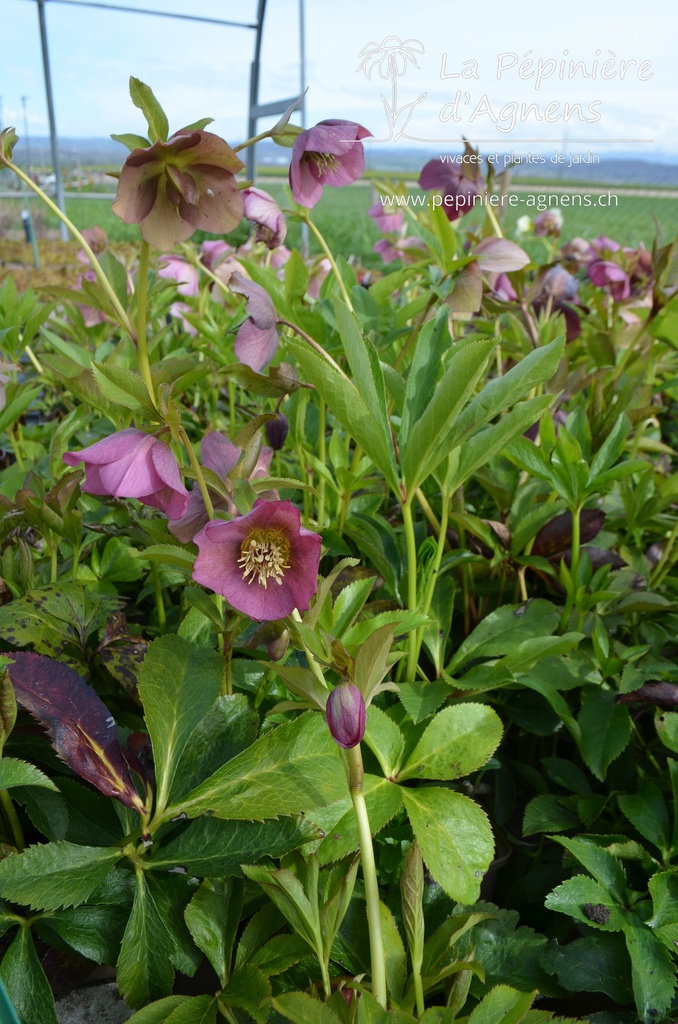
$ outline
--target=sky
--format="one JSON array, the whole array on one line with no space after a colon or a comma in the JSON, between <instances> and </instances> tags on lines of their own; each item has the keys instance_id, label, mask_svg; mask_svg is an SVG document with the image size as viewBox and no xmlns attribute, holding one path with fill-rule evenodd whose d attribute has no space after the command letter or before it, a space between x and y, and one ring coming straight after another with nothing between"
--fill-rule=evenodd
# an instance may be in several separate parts
<instances>
[{"instance_id":1,"label":"sky","mask_svg":"<svg viewBox=\"0 0 678 1024\"><path fill-rule=\"evenodd\" d=\"M674 81L676 16L674 0L650 0L644 7L635 0L571 0L547 5L543 0L486 1L474 5L462 0L305 0L307 126L328 117L357 121L374 134L374 145L439 147L441 152L460 153L462 135L478 143L483 153L513 151L528 160L531 153L634 154L647 159L678 157L678 106ZM246 137L249 73L254 44L253 30L82 7L47 0L45 6L58 136L65 138L105 137L111 133L145 133L145 122L128 95L130 74L150 85L167 113L172 131L207 115L216 119L210 129L234 144ZM30 136L49 134L35 0L0 0L0 23L3 27L0 66L1 121L25 134L24 109ZM299 0L268 0L263 41L260 102L271 102L298 95L300 87ZM107 2L247 22L255 20L256 0L101 0Z\"/></svg>"}]
</instances>

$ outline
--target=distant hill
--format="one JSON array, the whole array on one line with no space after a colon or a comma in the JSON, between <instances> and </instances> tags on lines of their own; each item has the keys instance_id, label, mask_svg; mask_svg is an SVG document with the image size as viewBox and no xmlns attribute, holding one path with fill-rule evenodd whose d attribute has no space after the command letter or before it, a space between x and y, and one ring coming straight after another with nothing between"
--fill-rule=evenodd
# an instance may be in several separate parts
<instances>
[{"instance_id":1,"label":"distant hill","mask_svg":"<svg viewBox=\"0 0 678 1024\"><path fill-rule=\"evenodd\" d=\"M600 163L579 164L568 167L569 155L566 154L566 165L556 165L548 162L536 165L515 165L511 172L514 180L525 177L610 184L645 185L678 187L678 158L660 155L656 160L643 159L636 154L617 155L608 157L601 156ZM122 144L106 138L59 138L59 150L64 166L72 166L79 161L83 165L95 165L113 170L122 164L128 151ZM415 176L425 163L440 156L441 151L385 145L366 146L366 163L371 169L385 171L411 171ZM279 147L268 140L257 146L257 160L260 165L280 166L288 164L290 151ZM49 138L45 137L30 138L31 164L35 169L51 165ZM15 149L15 155L20 164L26 158L25 147L20 140ZM583 147L571 146L572 154L586 152ZM448 147L447 152L454 152L454 147ZM460 141L458 152L463 149Z\"/></svg>"}]
</instances>

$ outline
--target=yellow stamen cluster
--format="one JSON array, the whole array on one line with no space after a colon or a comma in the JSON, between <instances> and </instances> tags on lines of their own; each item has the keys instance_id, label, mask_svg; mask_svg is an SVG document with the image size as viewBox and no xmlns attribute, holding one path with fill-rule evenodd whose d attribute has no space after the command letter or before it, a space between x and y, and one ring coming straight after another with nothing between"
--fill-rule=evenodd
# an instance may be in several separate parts
<instances>
[{"instance_id":1,"label":"yellow stamen cluster","mask_svg":"<svg viewBox=\"0 0 678 1024\"><path fill-rule=\"evenodd\" d=\"M246 538L241 547L241 556L238 561L243 570L243 579L250 584L255 581L266 588L270 579L281 586L285 570L290 568L289 561L290 547L286 537L281 531L273 529L258 530Z\"/></svg>"},{"instance_id":2,"label":"yellow stamen cluster","mask_svg":"<svg viewBox=\"0 0 678 1024\"><path fill-rule=\"evenodd\" d=\"M317 152L310 152L305 155L316 165L319 174L328 171L334 171L339 167L339 162L334 154Z\"/></svg>"}]
</instances>

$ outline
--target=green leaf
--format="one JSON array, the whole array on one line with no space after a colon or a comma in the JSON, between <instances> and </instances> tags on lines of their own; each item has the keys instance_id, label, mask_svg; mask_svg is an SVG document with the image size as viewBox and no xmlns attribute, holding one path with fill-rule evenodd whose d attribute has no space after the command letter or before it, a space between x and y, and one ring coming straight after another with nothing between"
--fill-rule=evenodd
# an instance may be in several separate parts
<instances>
[{"instance_id":1,"label":"green leaf","mask_svg":"<svg viewBox=\"0 0 678 1024\"><path fill-rule=\"evenodd\" d=\"M41 937L46 929L53 933L48 940L49 945L54 945L54 935L58 937L69 946L88 959L100 964L111 964L116 961L129 912L129 907L110 905L82 905L77 907L53 912L37 921L34 926Z\"/></svg>"},{"instance_id":2,"label":"green leaf","mask_svg":"<svg viewBox=\"0 0 678 1024\"><path fill-rule=\"evenodd\" d=\"M283 934L274 937L254 951L247 961L255 966L267 977L278 975L308 956L309 951L308 944L297 935Z\"/></svg>"},{"instance_id":3,"label":"green leaf","mask_svg":"<svg viewBox=\"0 0 678 1024\"><path fill-rule=\"evenodd\" d=\"M111 138L125 146L131 151L138 148L149 148L151 144L149 139L133 133L124 133L120 134L111 134Z\"/></svg>"},{"instance_id":4,"label":"green leaf","mask_svg":"<svg viewBox=\"0 0 678 1024\"><path fill-rule=\"evenodd\" d=\"M144 412L148 415L156 418L157 414L142 378L135 372L123 367L91 361L92 373L101 393L107 400L136 412Z\"/></svg>"},{"instance_id":5,"label":"green leaf","mask_svg":"<svg viewBox=\"0 0 678 1024\"><path fill-rule=\"evenodd\" d=\"M0 655L0 759L3 752L6 741L11 734L16 721L17 709L15 694L9 674L5 669L11 662L10 658Z\"/></svg>"},{"instance_id":6,"label":"green leaf","mask_svg":"<svg viewBox=\"0 0 678 1024\"><path fill-rule=\"evenodd\" d=\"M123 856L120 848L78 846L68 842L62 841L32 846L21 853L6 858L0 862L0 894L6 899L38 909L54 910L63 907L74 906L85 901L106 876L112 867Z\"/></svg>"},{"instance_id":7,"label":"green leaf","mask_svg":"<svg viewBox=\"0 0 678 1024\"><path fill-rule=\"evenodd\" d=\"M469 660L484 657L497 657L508 653L524 640L539 637L551 636L557 629L560 617L559 611L551 602L541 599L535 599L523 604L513 605L504 605L487 615L460 646L447 667L447 671L453 674Z\"/></svg>"},{"instance_id":8,"label":"green leaf","mask_svg":"<svg viewBox=\"0 0 678 1024\"><path fill-rule=\"evenodd\" d=\"M216 1024L217 998L207 995L197 997L183 996L170 996L153 1003L134 1014L129 1020L131 1024Z\"/></svg>"},{"instance_id":9,"label":"green leaf","mask_svg":"<svg viewBox=\"0 0 678 1024\"><path fill-rule=\"evenodd\" d=\"M174 974L171 958L174 952L174 945L143 872L139 872L132 911L123 938L117 965L117 983L121 994L131 1007L137 1009L153 999L159 999L171 993Z\"/></svg>"},{"instance_id":10,"label":"green leaf","mask_svg":"<svg viewBox=\"0 0 678 1024\"><path fill-rule=\"evenodd\" d=\"M395 777L400 765L405 745L404 737L399 727L388 715L372 704L367 710L366 727L364 738L365 742L375 755L386 777L390 779Z\"/></svg>"},{"instance_id":11,"label":"green leaf","mask_svg":"<svg viewBox=\"0 0 678 1024\"><path fill-rule=\"evenodd\" d=\"M610 932L623 931L625 918L624 914L612 896L598 882L586 875L578 874L558 886L546 897L545 906L549 909L568 915L591 927Z\"/></svg>"},{"instance_id":12,"label":"green leaf","mask_svg":"<svg viewBox=\"0 0 678 1024\"><path fill-rule=\"evenodd\" d=\"M15 1008L22 1024L57 1024L53 995L37 955L29 927L22 925L7 950L0 965L0 977Z\"/></svg>"},{"instance_id":13,"label":"green leaf","mask_svg":"<svg viewBox=\"0 0 678 1024\"><path fill-rule=\"evenodd\" d=\"M609 934L593 934L562 946L552 942L540 957L541 966L550 973L556 973L560 985L574 992L603 992L618 1003L627 1003L632 996L628 975L629 971L628 956L621 936Z\"/></svg>"},{"instance_id":14,"label":"green leaf","mask_svg":"<svg viewBox=\"0 0 678 1024\"><path fill-rule=\"evenodd\" d=\"M654 845L666 856L671 846L671 836L669 819L666 804L659 788L651 781L645 780L638 791L634 794L622 794L618 796L618 801L621 811L642 836Z\"/></svg>"},{"instance_id":15,"label":"green leaf","mask_svg":"<svg viewBox=\"0 0 678 1024\"><path fill-rule=\"evenodd\" d=\"M450 694L451 686L445 682L436 680L429 682L399 683L398 696L403 706L415 725L430 717Z\"/></svg>"},{"instance_id":16,"label":"green leaf","mask_svg":"<svg viewBox=\"0 0 678 1024\"><path fill-rule=\"evenodd\" d=\"M331 738L323 717L319 713L310 712L286 724L279 726L267 733L176 804L167 814L171 817L183 812L193 818L208 811L221 818L258 820L306 811L332 803L343 796L346 783L338 747Z\"/></svg>"},{"instance_id":17,"label":"green leaf","mask_svg":"<svg viewBox=\"0 0 678 1024\"><path fill-rule=\"evenodd\" d=\"M167 141L169 129L168 121L165 114L149 86L132 76L129 82L130 96L135 106L141 110L145 117L148 125L150 141L154 143L159 140Z\"/></svg>"},{"instance_id":18,"label":"green leaf","mask_svg":"<svg viewBox=\"0 0 678 1024\"><path fill-rule=\"evenodd\" d=\"M5 433L33 402L40 393L41 388L27 388L23 387L18 393L5 407L0 413L0 433Z\"/></svg>"},{"instance_id":19,"label":"green leaf","mask_svg":"<svg viewBox=\"0 0 678 1024\"><path fill-rule=\"evenodd\" d=\"M340 859L358 849L359 841L353 806L348 790L341 799L326 807L309 812L309 817L326 835L316 850L321 864L326 864ZM400 788L387 779L366 774L364 781L364 792L372 834L376 834L397 814L402 805L402 794Z\"/></svg>"},{"instance_id":20,"label":"green leaf","mask_svg":"<svg viewBox=\"0 0 678 1024\"><path fill-rule=\"evenodd\" d=\"M7 789L17 786L29 785L38 786L58 791L56 785L41 771L33 765L17 759L4 757L0 759L0 789Z\"/></svg>"},{"instance_id":21,"label":"green leaf","mask_svg":"<svg viewBox=\"0 0 678 1024\"><path fill-rule=\"evenodd\" d=\"M358 579L344 587L339 594L334 604L332 619L332 632L333 636L340 638L351 625L364 606L374 586L376 577L370 575L364 579Z\"/></svg>"},{"instance_id":22,"label":"green leaf","mask_svg":"<svg viewBox=\"0 0 678 1024\"><path fill-rule=\"evenodd\" d=\"M426 729L398 776L399 782L414 778L424 778L444 781L459 778L483 766L494 752L501 741L503 730L500 719L494 710L484 704L464 703L449 707L437 713Z\"/></svg>"},{"instance_id":23,"label":"green leaf","mask_svg":"<svg viewBox=\"0 0 678 1024\"><path fill-rule=\"evenodd\" d=\"M603 781L609 766L625 749L631 734L631 723L627 708L623 705L615 703L615 692L597 687L585 687L582 692L581 710L578 721L581 730L580 751L587 766L597 778Z\"/></svg>"},{"instance_id":24,"label":"green leaf","mask_svg":"<svg viewBox=\"0 0 678 1024\"><path fill-rule=\"evenodd\" d=\"M279 857L319 837L318 827L304 817L264 821L227 821L210 817L202 817L191 823L176 837L163 842L158 854L149 859L150 868L160 871L182 866L192 875L200 877L215 877L241 875L241 864L255 862L263 856Z\"/></svg>"},{"instance_id":25,"label":"green leaf","mask_svg":"<svg viewBox=\"0 0 678 1024\"><path fill-rule=\"evenodd\" d=\"M295 357L309 383L313 384L332 412L380 470L394 491L398 494L399 486L392 441L389 433L387 440L384 436L383 431L375 428L373 412L366 403L354 383L325 357L320 355L299 338L287 337L285 346Z\"/></svg>"},{"instance_id":26,"label":"green leaf","mask_svg":"<svg viewBox=\"0 0 678 1024\"><path fill-rule=\"evenodd\" d=\"M206 880L197 891L186 908L184 914L186 922L196 944L206 956L213 968L223 989L228 980L235 938L240 921L243 900L244 886L240 880L217 878Z\"/></svg>"},{"instance_id":27,"label":"green leaf","mask_svg":"<svg viewBox=\"0 0 678 1024\"><path fill-rule=\"evenodd\" d=\"M271 990L270 983L263 973L255 966L251 964L247 964L234 972L225 988L221 994L221 1001L227 1005L243 1009L259 1024L265 1024L269 1014Z\"/></svg>"},{"instance_id":28,"label":"green leaf","mask_svg":"<svg viewBox=\"0 0 678 1024\"><path fill-rule=\"evenodd\" d=\"M627 880L624 868L620 861L611 853L585 837L580 836L575 838L553 837L553 839L565 848L603 886L618 903L623 904L626 899Z\"/></svg>"},{"instance_id":29,"label":"green leaf","mask_svg":"<svg viewBox=\"0 0 678 1024\"><path fill-rule=\"evenodd\" d=\"M209 712L220 691L223 669L222 659L218 653L210 649L195 647L183 638L173 634L166 634L150 644L140 672L139 691L153 747L157 790L157 804L161 810L165 807L181 756L193 732Z\"/></svg>"},{"instance_id":30,"label":"green leaf","mask_svg":"<svg viewBox=\"0 0 678 1024\"><path fill-rule=\"evenodd\" d=\"M296 299L301 299L305 296L309 280L309 270L297 249L293 250L284 267L284 275L285 291L287 300L290 304Z\"/></svg>"},{"instance_id":31,"label":"green leaf","mask_svg":"<svg viewBox=\"0 0 678 1024\"><path fill-rule=\"evenodd\" d=\"M423 857L432 875L452 899L464 903L473 903L478 897L482 879L492 860L494 849L492 832L488 819L480 807L464 795L436 787L413 789L403 787L402 794L413 831L419 843Z\"/></svg>"},{"instance_id":32,"label":"green leaf","mask_svg":"<svg viewBox=\"0 0 678 1024\"><path fill-rule=\"evenodd\" d=\"M388 993L389 992L394 1001L398 1001L402 996L407 976L407 957L403 941L391 910L381 901L380 908Z\"/></svg>"},{"instance_id":33,"label":"green leaf","mask_svg":"<svg viewBox=\"0 0 678 1024\"><path fill-rule=\"evenodd\" d=\"M467 1024L518 1024L529 1010L534 998L538 993L535 991L526 993L518 991L506 985L498 985L489 992L475 1008L467 1020Z\"/></svg>"},{"instance_id":34,"label":"green leaf","mask_svg":"<svg viewBox=\"0 0 678 1024\"><path fill-rule=\"evenodd\" d=\"M273 1009L294 1024L341 1024L340 1020L331 1008L317 998L313 998L303 992L287 992L274 997L272 1001Z\"/></svg>"},{"instance_id":35,"label":"green leaf","mask_svg":"<svg viewBox=\"0 0 678 1024\"><path fill-rule=\"evenodd\" d=\"M573 808L570 799L549 794L541 794L531 799L525 809L522 831L522 835L526 836L541 832L560 831L578 827L580 823L579 816Z\"/></svg>"},{"instance_id":36,"label":"green leaf","mask_svg":"<svg viewBox=\"0 0 678 1024\"><path fill-rule=\"evenodd\" d=\"M452 347L448 324L448 309L443 305L437 312L436 316L427 321L420 330L407 380L399 437L401 448L406 448L410 430L424 412L432 398L438 381L442 374L444 359Z\"/></svg>"},{"instance_id":37,"label":"green leaf","mask_svg":"<svg viewBox=\"0 0 678 1024\"><path fill-rule=\"evenodd\" d=\"M643 1024L651 1024L662 1017L671 1005L676 984L675 969L671 955L649 928L641 921L635 913L626 913L624 924L624 934L628 951L631 959L633 992L637 1010Z\"/></svg>"},{"instance_id":38,"label":"green leaf","mask_svg":"<svg viewBox=\"0 0 678 1024\"><path fill-rule=\"evenodd\" d=\"M422 410L409 431L406 448L402 454L402 472L409 493L417 488L435 469L451 449L448 439L460 414L482 375L489 357L496 344L494 338L486 341L473 341L452 354L444 376L426 407Z\"/></svg>"}]
</instances>

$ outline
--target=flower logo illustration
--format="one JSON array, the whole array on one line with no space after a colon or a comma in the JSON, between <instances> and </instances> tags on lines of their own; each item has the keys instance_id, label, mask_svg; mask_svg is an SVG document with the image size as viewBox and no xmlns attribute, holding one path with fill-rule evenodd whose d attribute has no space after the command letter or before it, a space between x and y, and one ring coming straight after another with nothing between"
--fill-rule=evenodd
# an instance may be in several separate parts
<instances>
[{"instance_id":1,"label":"flower logo illustration","mask_svg":"<svg viewBox=\"0 0 678 1024\"><path fill-rule=\"evenodd\" d=\"M422 93L417 99L400 107L398 106L397 79L404 76L409 64L419 69L417 54L424 54L424 46L419 40L410 38L404 41L396 36L387 36L379 43L372 41L365 45L359 54L360 61L355 73L362 71L367 79L371 81L373 72L377 70L380 77L391 82L391 94L390 99L381 94L386 114L389 132L389 138L377 141L397 141L403 136L415 109L426 97L426 92Z\"/></svg>"}]
</instances>

